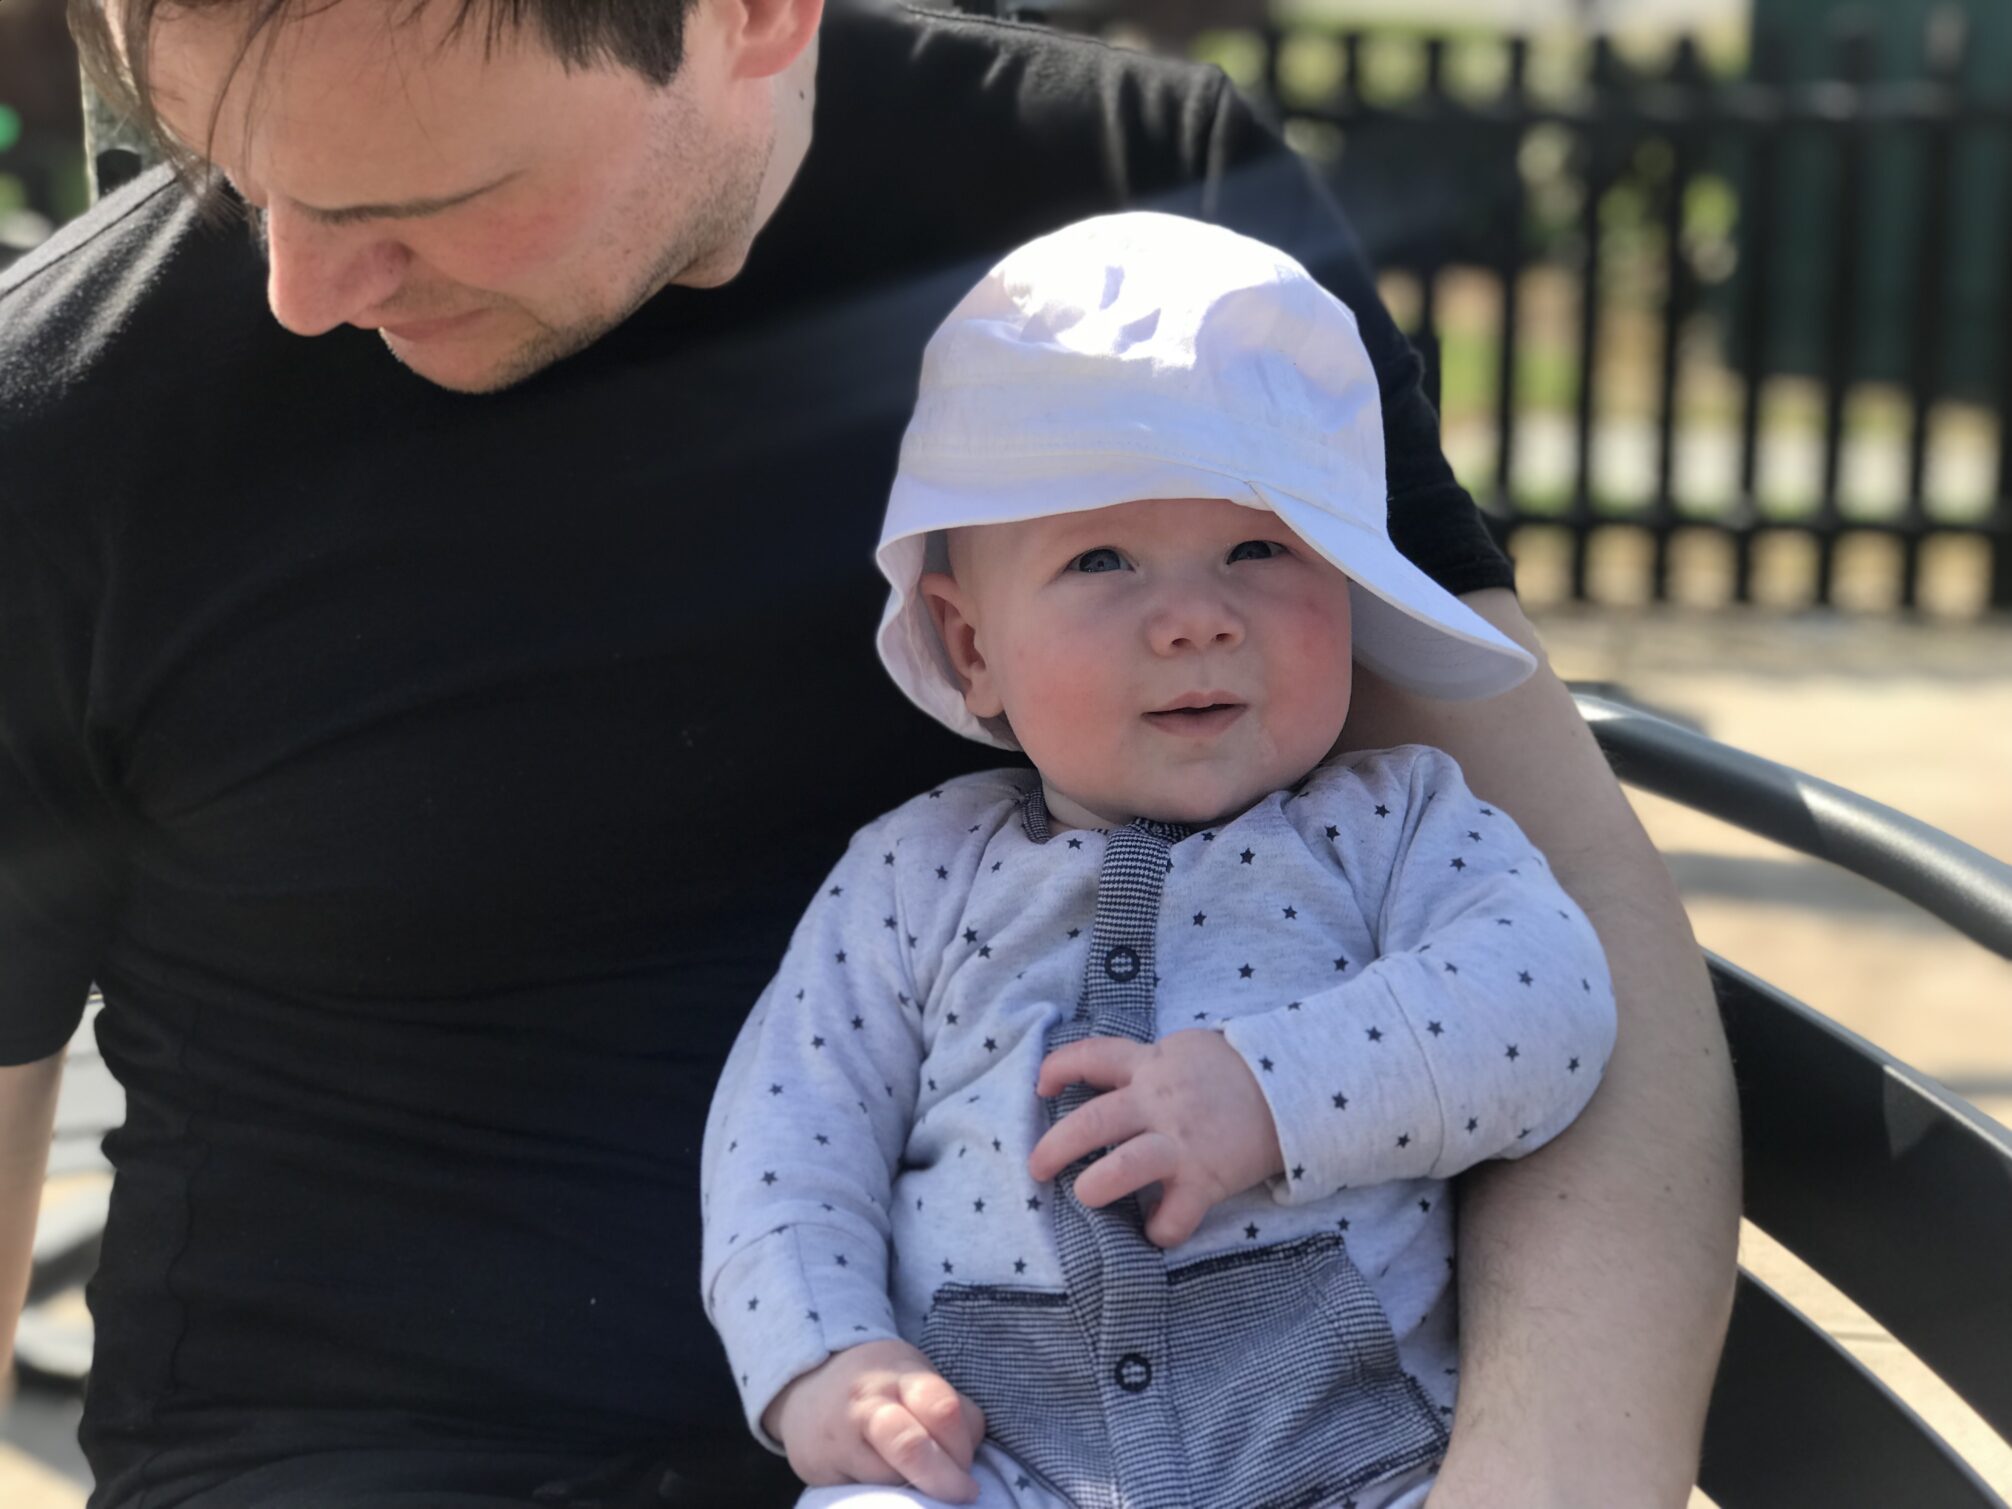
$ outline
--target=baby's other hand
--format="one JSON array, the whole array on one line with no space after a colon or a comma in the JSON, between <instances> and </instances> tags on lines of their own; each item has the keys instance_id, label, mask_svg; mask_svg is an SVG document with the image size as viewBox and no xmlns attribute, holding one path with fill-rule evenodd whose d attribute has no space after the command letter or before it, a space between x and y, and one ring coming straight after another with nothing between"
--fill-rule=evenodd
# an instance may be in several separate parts
<instances>
[{"instance_id":1,"label":"baby's other hand","mask_svg":"<svg viewBox=\"0 0 2012 1509\"><path fill-rule=\"evenodd\" d=\"M848 1484L911 1485L941 1500L971 1502L979 1489L969 1470L985 1431L983 1412L939 1375L923 1352L900 1340L882 1340L850 1347L792 1381L764 1412L761 1425L785 1447L790 1466L808 1486Z\"/></svg>"},{"instance_id":2,"label":"baby's other hand","mask_svg":"<svg viewBox=\"0 0 2012 1509\"><path fill-rule=\"evenodd\" d=\"M1105 1147L1111 1150L1077 1177L1074 1192L1083 1205L1098 1208L1159 1182L1163 1198L1146 1223L1145 1234L1155 1244L1168 1249L1190 1238L1212 1206L1283 1171L1283 1157L1269 1104L1242 1056L1217 1032L1189 1028L1147 1045L1115 1037L1090 1037L1062 1047L1043 1060L1036 1088L1049 1097L1078 1081L1106 1090L1058 1121L1033 1148L1028 1167L1035 1180L1049 1181L1077 1160Z\"/></svg>"}]
</instances>

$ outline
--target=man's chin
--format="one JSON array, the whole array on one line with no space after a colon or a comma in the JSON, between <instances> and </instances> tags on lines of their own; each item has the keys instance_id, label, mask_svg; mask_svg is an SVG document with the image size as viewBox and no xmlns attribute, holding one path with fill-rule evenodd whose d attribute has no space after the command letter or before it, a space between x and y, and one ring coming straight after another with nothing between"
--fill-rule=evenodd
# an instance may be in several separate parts
<instances>
[{"instance_id":1,"label":"man's chin","mask_svg":"<svg viewBox=\"0 0 2012 1509\"><path fill-rule=\"evenodd\" d=\"M541 328L527 338L515 340L406 341L387 331L380 332L387 350L402 365L422 379L449 391L470 394L494 393L515 386L591 344L603 331L559 331Z\"/></svg>"}]
</instances>

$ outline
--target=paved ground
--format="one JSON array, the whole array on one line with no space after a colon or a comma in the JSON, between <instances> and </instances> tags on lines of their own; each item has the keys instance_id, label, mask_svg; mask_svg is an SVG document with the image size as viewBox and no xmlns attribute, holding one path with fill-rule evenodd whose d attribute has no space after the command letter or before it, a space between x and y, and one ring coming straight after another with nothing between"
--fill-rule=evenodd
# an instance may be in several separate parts
<instances>
[{"instance_id":1,"label":"paved ground","mask_svg":"<svg viewBox=\"0 0 2012 1509\"><path fill-rule=\"evenodd\" d=\"M1909 624L1891 620L1538 610L1557 667L1567 677L1615 682L1726 740L1876 797L2004 858L2012 852L2012 623L1993 627ZM1636 804L1682 886L1700 939L1939 1078L2003 1121L2012 1123L2012 967L1873 888L1647 796ZM1748 1263L1824 1323L1963 1450L2003 1495L2012 1496L2012 1450L1944 1392L1870 1320L1751 1231L1743 1253ZM38 1399L18 1405L0 1435L29 1440L40 1462L0 1444L0 1503L11 1509L80 1509L84 1499L63 1409ZM1533 603L1556 564L1534 559L1524 565Z\"/></svg>"}]
</instances>

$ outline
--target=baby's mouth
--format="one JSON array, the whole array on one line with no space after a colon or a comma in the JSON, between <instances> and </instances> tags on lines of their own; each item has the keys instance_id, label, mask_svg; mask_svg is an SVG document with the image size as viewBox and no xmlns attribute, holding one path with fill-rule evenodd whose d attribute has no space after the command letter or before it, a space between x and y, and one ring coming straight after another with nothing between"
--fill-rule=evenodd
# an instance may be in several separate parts
<instances>
[{"instance_id":1,"label":"baby's mouth","mask_svg":"<svg viewBox=\"0 0 2012 1509\"><path fill-rule=\"evenodd\" d=\"M1245 703L1212 701L1194 705L1169 708L1145 713L1145 720L1170 733L1200 736L1218 732L1232 725L1246 709Z\"/></svg>"}]
</instances>

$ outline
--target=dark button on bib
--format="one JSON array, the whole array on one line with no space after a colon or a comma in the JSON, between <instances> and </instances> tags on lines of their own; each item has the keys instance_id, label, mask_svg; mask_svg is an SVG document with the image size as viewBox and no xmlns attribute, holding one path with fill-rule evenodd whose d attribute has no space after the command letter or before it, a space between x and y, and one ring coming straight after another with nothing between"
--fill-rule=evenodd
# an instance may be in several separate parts
<instances>
[{"instance_id":1,"label":"dark button on bib","mask_svg":"<svg viewBox=\"0 0 2012 1509\"><path fill-rule=\"evenodd\" d=\"M1106 956L1105 970L1111 980L1121 982L1131 980L1139 971L1139 957L1135 950L1128 946L1121 945L1111 949Z\"/></svg>"},{"instance_id":2,"label":"dark button on bib","mask_svg":"<svg viewBox=\"0 0 2012 1509\"><path fill-rule=\"evenodd\" d=\"M1136 1353L1127 1353L1119 1360L1114 1371L1115 1380L1121 1388L1130 1393L1141 1393L1150 1386L1152 1375L1150 1364L1143 1355Z\"/></svg>"}]
</instances>

